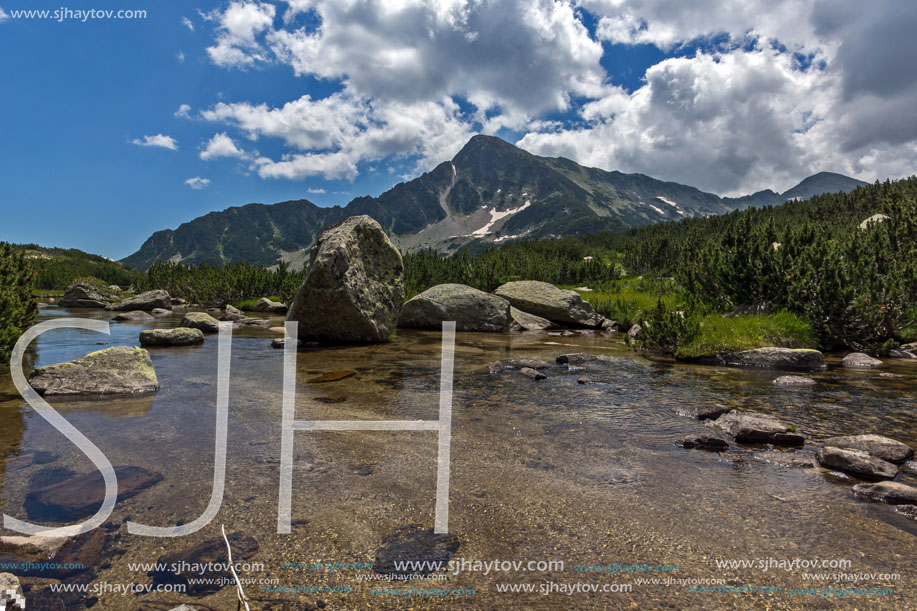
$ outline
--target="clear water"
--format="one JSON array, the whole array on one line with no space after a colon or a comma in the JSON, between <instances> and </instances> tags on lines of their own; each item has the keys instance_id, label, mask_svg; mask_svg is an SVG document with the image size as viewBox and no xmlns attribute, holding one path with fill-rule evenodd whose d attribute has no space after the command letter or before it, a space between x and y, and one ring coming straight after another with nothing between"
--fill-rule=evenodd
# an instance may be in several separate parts
<instances>
[{"instance_id":1,"label":"clear water","mask_svg":"<svg viewBox=\"0 0 917 611\"><path fill-rule=\"evenodd\" d=\"M220 513L208 528L178 540L127 535L125 520L167 526L194 520L209 500L213 463L217 341L210 335L201 347L150 349L161 385L159 393L138 398L53 399L51 403L101 448L115 465L137 465L163 473L165 481L119 503L109 520L120 535L106 552L107 563L86 580L113 583L150 583L149 577L128 567L218 536L220 525L255 537L265 572L244 576L279 580L281 586L345 586L352 591L317 593L262 592L259 585L246 586L253 608L304 608L320 600L330 609L442 607L568 609L916 608L917 524L888 507L857 501L849 490L854 481L813 469L791 469L760 459L764 446L735 446L720 454L678 448L673 443L687 433L711 431L701 423L675 414L679 406L717 402L774 415L794 423L812 441L839 434L879 433L917 446L917 362L891 361L880 370L851 371L835 366L818 375L815 389L787 390L773 387L775 373L652 362L626 349L619 338L586 333L567 337L545 334L502 335L458 333L456 342L449 530L461 541L456 557L472 560L563 560L564 571L471 573L399 583L358 581L356 571L314 572L282 568L282 562L373 562L384 539L408 524L433 528L437 436L430 432L297 432L294 439L293 534L276 535L283 351L270 349L270 331L236 330L233 342L226 491ZM306 350L298 355L297 419L436 419L438 411L440 333L403 330L387 345ZM60 457L50 464L7 467L2 478L3 512L27 520L22 500L43 471L64 468L79 474L94 471L90 461L20 400L7 375L0 378L0 448L10 466L18 455L36 450L51 450ZM178 314L149 324L111 323L111 335L63 329L42 336L30 357L37 366L73 359L106 345L135 345L143 327L177 325ZM849 573L898 573L901 579L836 584L804 581L801 570L716 567L716 559L850 559ZM555 366L537 383L512 372L488 375L488 363L511 356L536 356L548 360L567 352L592 352L609 358L579 371ZM155 602L195 601L215 609L236 609L233 587L197 600L175 594L103 595L99 603L103 609L159 609ZM730 586L781 586L783 593L690 592L687 585L636 584L635 578L722 579ZM678 564L678 572L630 575L575 572L574 564ZM893 596L844 597L790 596L786 588L824 587L893 588ZM630 593L539 594L538 588L545 584L632 584ZM474 597L398 597L372 594L382 588L474 588ZM109 312L48 308L41 315L108 318ZM323 385L306 383L319 373L352 370L357 375ZM535 584L535 593L499 593L498 584ZM903 470L901 480L917 484L917 464ZM812 445L795 452L814 455ZM583 375L597 383L577 384Z\"/></svg>"}]
</instances>

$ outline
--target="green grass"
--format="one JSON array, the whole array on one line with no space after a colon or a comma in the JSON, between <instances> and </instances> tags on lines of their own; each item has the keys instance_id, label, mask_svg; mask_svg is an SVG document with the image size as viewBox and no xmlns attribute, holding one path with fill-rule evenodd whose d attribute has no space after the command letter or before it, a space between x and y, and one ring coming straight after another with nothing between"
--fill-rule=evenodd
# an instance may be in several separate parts
<instances>
[{"instance_id":1,"label":"green grass","mask_svg":"<svg viewBox=\"0 0 917 611\"><path fill-rule=\"evenodd\" d=\"M250 311L258 302L261 298L257 298L245 299L233 302L231 305L243 311L248 310ZM282 298L278 296L269 296L268 299L272 301L284 303Z\"/></svg>"},{"instance_id":2,"label":"green grass","mask_svg":"<svg viewBox=\"0 0 917 611\"><path fill-rule=\"evenodd\" d=\"M700 332L684 345L679 347L675 355L679 358L693 358L769 346L792 348L816 348L817 344L811 326L800 318L788 312L779 312L774 314L742 316L727 318L717 314L703 316L700 320Z\"/></svg>"},{"instance_id":3,"label":"green grass","mask_svg":"<svg viewBox=\"0 0 917 611\"><path fill-rule=\"evenodd\" d=\"M677 309L684 303L673 281L666 279L644 279L636 277L627 277L606 286L590 291L579 291L580 295L593 306L596 311L608 318L618 321L622 327L628 327L640 321L644 313L656 306L660 298L669 309Z\"/></svg>"}]
</instances>

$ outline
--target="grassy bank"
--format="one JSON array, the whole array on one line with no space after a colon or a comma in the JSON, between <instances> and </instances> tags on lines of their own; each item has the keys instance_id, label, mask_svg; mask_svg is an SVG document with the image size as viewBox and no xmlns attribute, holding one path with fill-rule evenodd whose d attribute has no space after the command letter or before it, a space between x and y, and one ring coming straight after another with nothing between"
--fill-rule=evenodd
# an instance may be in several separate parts
<instances>
[{"instance_id":1,"label":"grassy bank","mask_svg":"<svg viewBox=\"0 0 917 611\"><path fill-rule=\"evenodd\" d=\"M779 312L774 314L726 317L716 314L704 316L699 319L697 333L676 349L675 354L676 358L693 358L769 346L792 348L817 348L817 343L811 326L797 316L787 312Z\"/></svg>"}]
</instances>

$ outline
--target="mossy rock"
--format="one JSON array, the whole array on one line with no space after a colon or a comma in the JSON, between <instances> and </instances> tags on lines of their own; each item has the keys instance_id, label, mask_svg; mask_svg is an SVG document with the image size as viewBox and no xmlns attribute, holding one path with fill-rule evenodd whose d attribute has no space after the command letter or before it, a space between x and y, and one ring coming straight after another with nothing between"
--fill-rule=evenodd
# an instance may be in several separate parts
<instances>
[{"instance_id":1,"label":"mossy rock","mask_svg":"<svg viewBox=\"0 0 917 611\"><path fill-rule=\"evenodd\" d=\"M133 394L155 392L159 387L157 376L148 352L140 347L118 346L88 354L77 360L36 368L29 377L29 383L39 394L47 396L56 395Z\"/></svg>"}]
</instances>

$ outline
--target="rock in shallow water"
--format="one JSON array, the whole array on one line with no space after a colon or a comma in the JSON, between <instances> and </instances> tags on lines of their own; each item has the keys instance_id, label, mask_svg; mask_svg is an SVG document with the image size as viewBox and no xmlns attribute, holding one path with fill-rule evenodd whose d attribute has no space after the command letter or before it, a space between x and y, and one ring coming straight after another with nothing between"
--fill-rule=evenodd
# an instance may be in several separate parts
<instances>
[{"instance_id":1,"label":"rock in shallow water","mask_svg":"<svg viewBox=\"0 0 917 611\"><path fill-rule=\"evenodd\" d=\"M462 284L442 284L433 287L414 297L404 304L398 322L399 327L441 329L443 321L455 321L457 331L505 332L511 323L509 302L502 298Z\"/></svg>"},{"instance_id":2,"label":"rock in shallow water","mask_svg":"<svg viewBox=\"0 0 917 611\"><path fill-rule=\"evenodd\" d=\"M717 451L721 451L729 447L728 442L720 438L702 434L693 434L683 438L676 444L689 450L693 448Z\"/></svg>"},{"instance_id":3,"label":"rock in shallow water","mask_svg":"<svg viewBox=\"0 0 917 611\"><path fill-rule=\"evenodd\" d=\"M596 362L600 360L598 356L586 353L573 353L571 354L566 354L558 356L555 360L559 364L578 365L592 362Z\"/></svg>"},{"instance_id":4,"label":"rock in shallow water","mask_svg":"<svg viewBox=\"0 0 917 611\"><path fill-rule=\"evenodd\" d=\"M886 481L872 484L858 484L853 487L853 491L856 496L872 501L896 505L900 505L917 504L917 487L911 486L898 482L890 482Z\"/></svg>"},{"instance_id":5,"label":"rock in shallow water","mask_svg":"<svg viewBox=\"0 0 917 611\"><path fill-rule=\"evenodd\" d=\"M849 354L842 359L842 364L844 367L857 368L869 368L881 366L883 362L864 353L857 352Z\"/></svg>"},{"instance_id":6,"label":"rock in shallow water","mask_svg":"<svg viewBox=\"0 0 917 611\"><path fill-rule=\"evenodd\" d=\"M520 374L533 380L542 380L548 378L545 374L538 371L534 369L527 367L523 367L518 370Z\"/></svg>"},{"instance_id":7,"label":"rock in shallow water","mask_svg":"<svg viewBox=\"0 0 917 611\"><path fill-rule=\"evenodd\" d=\"M179 327L170 329L155 329L145 330L140 333L139 338L141 346L183 346L203 343L204 339L203 331L195 328Z\"/></svg>"},{"instance_id":8,"label":"rock in shallow water","mask_svg":"<svg viewBox=\"0 0 917 611\"><path fill-rule=\"evenodd\" d=\"M374 343L387 341L394 330L403 304L404 286L404 271L401 255L377 222L367 215L349 218L323 232L311 252L307 275L290 307L286 320L299 322L299 338L305 341L317 341L325 343Z\"/></svg>"},{"instance_id":9,"label":"rock in shallow water","mask_svg":"<svg viewBox=\"0 0 917 611\"><path fill-rule=\"evenodd\" d=\"M685 406L681 406L674 409L676 414L693 418L700 420L710 419L714 419L733 410L733 408L722 404L710 403L709 404Z\"/></svg>"},{"instance_id":10,"label":"rock in shallow water","mask_svg":"<svg viewBox=\"0 0 917 611\"><path fill-rule=\"evenodd\" d=\"M772 443L776 445L801 445L805 442L802 436L792 431L789 425L771 416L742 412L731 411L711 422L712 426L724 430L733 436L737 442L746 443Z\"/></svg>"},{"instance_id":11,"label":"rock in shallow water","mask_svg":"<svg viewBox=\"0 0 917 611\"><path fill-rule=\"evenodd\" d=\"M554 323L545 318L524 312L512 306L509 311L513 328L530 331L538 331L556 327Z\"/></svg>"},{"instance_id":12,"label":"rock in shallow water","mask_svg":"<svg viewBox=\"0 0 917 611\"><path fill-rule=\"evenodd\" d=\"M550 363L541 359L530 357L518 357L495 362L489 365L489 373L494 374L507 369L520 369L525 367L533 369L546 369L552 366Z\"/></svg>"},{"instance_id":13,"label":"rock in shallow water","mask_svg":"<svg viewBox=\"0 0 917 611\"><path fill-rule=\"evenodd\" d=\"M204 333L217 333L219 330L219 321L212 316L204 312L189 312L184 315L179 326L189 328L198 329Z\"/></svg>"},{"instance_id":14,"label":"rock in shallow water","mask_svg":"<svg viewBox=\"0 0 917 611\"><path fill-rule=\"evenodd\" d=\"M845 449L833 447L823 447L816 452L816 459L821 466L831 469L836 469L864 479L892 479L897 475L898 469L896 465L870 455L866 451Z\"/></svg>"},{"instance_id":15,"label":"rock in shallow water","mask_svg":"<svg viewBox=\"0 0 917 611\"><path fill-rule=\"evenodd\" d=\"M26 512L30 519L40 521L69 522L82 519L92 515L98 510L104 500L105 490L104 480L100 472L96 471L32 490L27 494L24 505ZM118 484L118 500L128 499L162 480L162 474L134 466L115 467Z\"/></svg>"},{"instance_id":16,"label":"rock in shallow water","mask_svg":"<svg viewBox=\"0 0 917 611\"><path fill-rule=\"evenodd\" d=\"M901 464L914 456L914 450L906 444L884 436L871 434L843 436L829 438L823 441L823 445L845 449L862 450L875 457L892 463Z\"/></svg>"},{"instance_id":17,"label":"rock in shallow water","mask_svg":"<svg viewBox=\"0 0 917 611\"><path fill-rule=\"evenodd\" d=\"M148 352L139 347L118 346L91 353L77 360L38 368L33 371L29 377L29 384L41 395L132 394L158 391L159 386L157 376Z\"/></svg>"},{"instance_id":18,"label":"rock in shallow water","mask_svg":"<svg viewBox=\"0 0 917 611\"><path fill-rule=\"evenodd\" d=\"M825 369L826 365L822 353L816 350L804 349L795 349L776 347L765 347L761 348L694 359L698 362L724 366L795 370L818 370Z\"/></svg>"},{"instance_id":19,"label":"rock in shallow water","mask_svg":"<svg viewBox=\"0 0 917 611\"><path fill-rule=\"evenodd\" d=\"M136 322L142 322L155 320L155 318L152 314L139 310L135 310L117 314L112 319L119 322L133 321Z\"/></svg>"}]
</instances>

